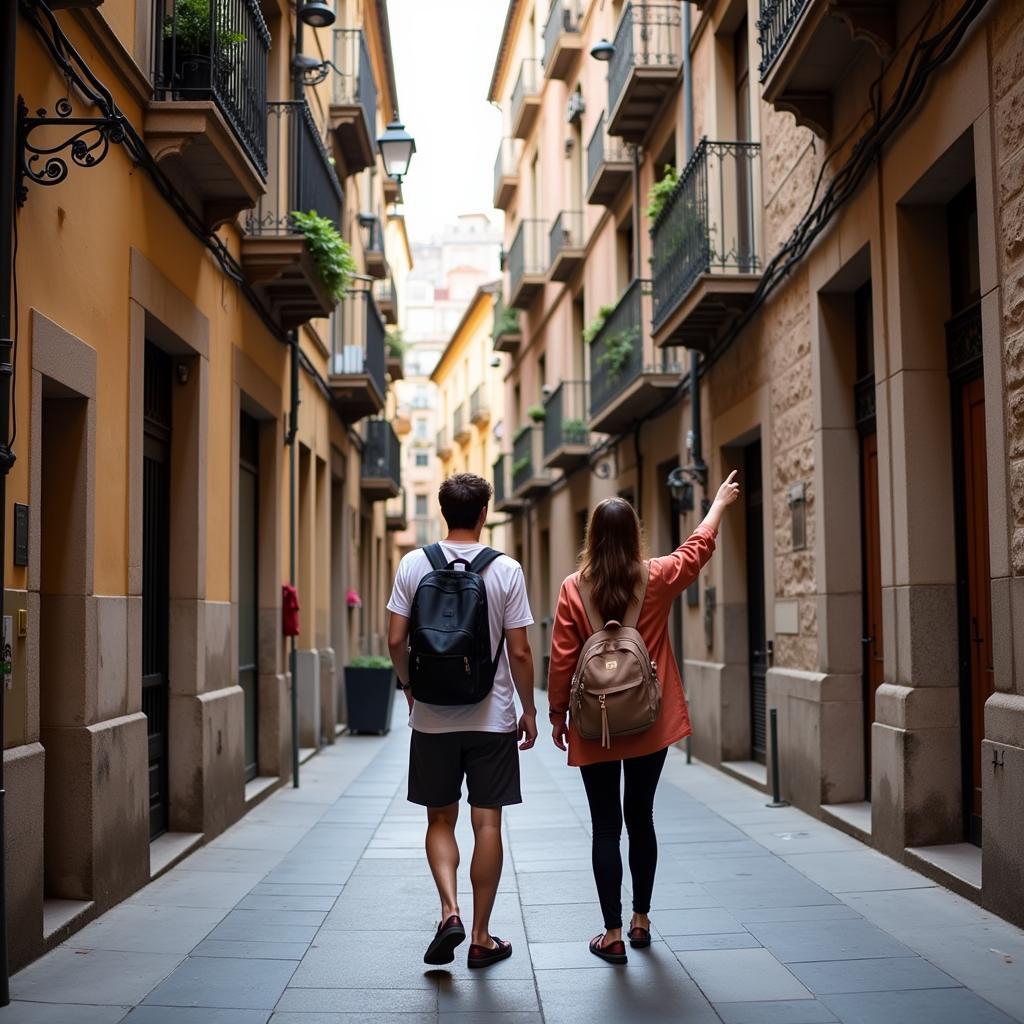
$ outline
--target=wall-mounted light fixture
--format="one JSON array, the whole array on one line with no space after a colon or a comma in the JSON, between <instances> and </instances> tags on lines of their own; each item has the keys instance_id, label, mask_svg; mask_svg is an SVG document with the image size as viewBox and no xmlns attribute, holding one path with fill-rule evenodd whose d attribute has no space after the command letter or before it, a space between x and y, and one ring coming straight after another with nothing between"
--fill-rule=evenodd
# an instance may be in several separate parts
<instances>
[{"instance_id":1,"label":"wall-mounted light fixture","mask_svg":"<svg viewBox=\"0 0 1024 1024\"><path fill-rule=\"evenodd\" d=\"M336 16L330 5L321 0L304 0L297 10L297 17L303 24L313 28L325 28L334 24Z\"/></svg>"},{"instance_id":2,"label":"wall-mounted light fixture","mask_svg":"<svg viewBox=\"0 0 1024 1024\"><path fill-rule=\"evenodd\" d=\"M590 53L591 57L602 62L608 62L612 59L616 52L614 44L610 42L607 39L603 38L591 48Z\"/></svg>"}]
</instances>

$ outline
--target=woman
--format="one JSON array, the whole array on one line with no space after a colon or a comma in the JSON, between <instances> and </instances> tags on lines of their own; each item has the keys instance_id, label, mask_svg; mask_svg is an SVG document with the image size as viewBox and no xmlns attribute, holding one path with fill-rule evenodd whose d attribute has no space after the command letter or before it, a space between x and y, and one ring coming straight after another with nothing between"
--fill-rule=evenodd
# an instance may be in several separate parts
<instances>
[{"instance_id":1,"label":"woman","mask_svg":"<svg viewBox=\"0 0 1024 1024\"><path fill-rule=\"evenodd\" d=\"M641 526L632 505L619 497L601 501L592 513L579 571L563 581L555 613L549 673L549 701L554 743L563 751L568 743L568 764L580 767L591 811L593 868L606 930L591 941L590 952L611 963L627 963L622 931L620 835L624 818L629 838L629 865L632 878L633 912L628 937L633 948L647 948L651 943L649 914L657 859L657 844L653 821L654 796L669 747L692 732L677 663L670 647L667 628L672 603L696 578L713 553L722 513L740 494L734 470L720 488L710 510L693 534L672 554L650 560L646 590L642 590ZM583 739L572 719L567 720L572 678L584 643L593 632L580 583L590 598L600 623L623 620L631 603L643 594L637 627L658 670L664 690L659 714L653 725L638 734L611 737L609 748L599 739ZM620 774L625 772L624 798L620 798Z\"/></svg>"}]
</instances>

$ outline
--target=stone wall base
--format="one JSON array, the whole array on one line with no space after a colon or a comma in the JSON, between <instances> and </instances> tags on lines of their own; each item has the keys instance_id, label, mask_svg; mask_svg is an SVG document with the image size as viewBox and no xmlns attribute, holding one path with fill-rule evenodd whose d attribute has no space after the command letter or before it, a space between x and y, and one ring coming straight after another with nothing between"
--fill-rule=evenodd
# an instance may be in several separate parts
<instances>
[{"instance_id":1,"label":"stone wall base","mask_svg":"<svg viewBox=\"0 0 1024 1024\"><path fill-rule=\"evenodd\" d=\"M693 729L692 750L694 756L705 763L718 766L724 761L749 759L750 753L750 713L748 672L746 665L739 665L687 660L684 664L683 677Z\"/></svg>"},{"instance_id":2,"label":"stone wall base","mask_svg":"<svg viewBox=\"0 0 1024 1024\"><path fill-rule=\"evenodd\" d=\"M5 839L7 906L8 921L12 924L8 931L10 970L16 971L43 952L44 831L44 809L45 754L41 743L30 743L4 750L4 761L6 797L6 832Z\"/></svg>"}]
</instances>

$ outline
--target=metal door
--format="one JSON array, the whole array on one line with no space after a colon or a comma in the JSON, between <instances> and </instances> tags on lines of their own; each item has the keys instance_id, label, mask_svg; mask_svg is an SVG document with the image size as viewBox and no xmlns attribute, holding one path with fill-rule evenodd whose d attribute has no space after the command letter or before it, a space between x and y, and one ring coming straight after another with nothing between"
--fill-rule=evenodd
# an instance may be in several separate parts
<instances>
[{"instance_id":1,"label":"metal door","mask_svg":"<svg viewBox=\"0 0 1024 1024\"><path fill-rule=\"evenodd\" d=\"M259 568L258 551L259 451L259 422L244 412L240 413L238 531L238 644L239 683L244 695L244 720L245 724L244 767L246 782L257 776L258 765L258 588Z\"/></svg>"},{"instance_id":2,"label":"metal door","mask_svg":"<svg viewBox=\"0 0 1024 1024\"><path fill-rule=\"evenodd\" d=\"M760 440L747 446L744 451L744 469L742 481L745 485L746 502L747 580L751 731L751 755L753 760L764 763L766 754L766 675L768 663L765 617L763 505L761 458L762 447Z\"/></svg>"},{"instance_id":3,"label":"metal door","mask_svg":"<svg viewBox=\"0 0 1024 1024\"><path fill-rule=\"evenodd\" d=\"M171 362L169 356L148 341L145 350L143 406L144 428L143 470L142 709L148 721L150 836L154 838L167 830L169 818L168 766L169 620L169 507L171 415Z\"/></svg>"}]
</instances>

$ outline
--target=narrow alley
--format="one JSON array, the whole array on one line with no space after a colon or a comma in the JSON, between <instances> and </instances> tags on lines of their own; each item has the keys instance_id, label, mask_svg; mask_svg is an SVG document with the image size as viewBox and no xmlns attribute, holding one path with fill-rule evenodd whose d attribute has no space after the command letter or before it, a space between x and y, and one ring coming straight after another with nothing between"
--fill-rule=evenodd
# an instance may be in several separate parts
<instances>
[{"instance_id":1,"label":"narrow alley","mask_svg":"<svg viewBox=\"0 0 1024 1024\"><path fill-rule=\"evenodd\" d=\"M304 766L301 789L282 788L232 828L12 978L13 1004L0 1012L1 1024L340 1024L358 1021L409 1024L565 1024L619 1019L735 1024L1000 1024L1024 1018L1024 932L796 809L767 809L764 795L671 750L657 804L661 859L652 913L656 938L650 950L631 952L627 967L610 967L589 954L585 945L601 924L589 861L589 819L578 771L567 769L545 735L522 759L525 803L505 816L509 851L493 921L495 932L514 943L514 957L486 971L468 971L463 947L450 969L428 970L420 961L437 919L434 891L422 850L423 812L405 801L408 731L398 703L388 737L346 737ZM464 915L471 914L467 858L462 867ZM460 825L465 851L470 847L467 815Z\"/></svg>"}]
</instances>

